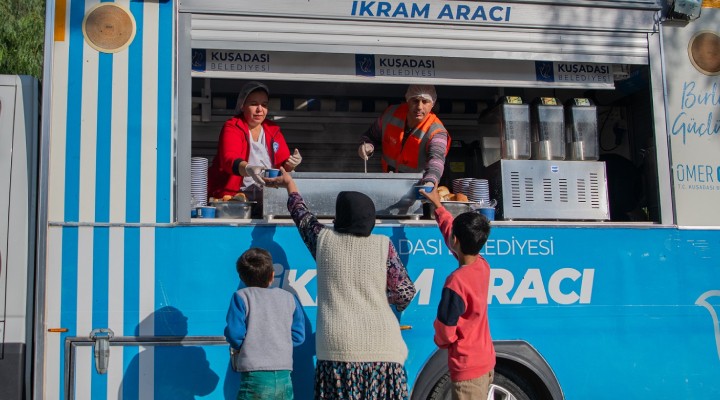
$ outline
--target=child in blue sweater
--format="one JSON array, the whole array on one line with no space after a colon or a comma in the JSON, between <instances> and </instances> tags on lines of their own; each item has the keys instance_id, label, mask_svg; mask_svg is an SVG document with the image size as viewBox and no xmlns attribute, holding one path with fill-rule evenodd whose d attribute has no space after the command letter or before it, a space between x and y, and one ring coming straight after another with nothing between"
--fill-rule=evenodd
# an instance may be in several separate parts
<instances>
[{"instance_id":1,"label":"child in blue sweater","mask_svg":"<svg viewBox=\"0 0 720 400\"><path fill-rule=\"evenodd\" d=\"M293 347L302 344L305 338L304 315L300 304L291 293L279 288L269 288L274 276L272 257L265 249L251 248L240 256L236 264L238 275L247 287L240 289L233 294L226 318L227 324L224 333L233 354L233 368L241 374L241 382L237 400L264 399L293 400L293 390L290 374L293 364Z\"/></svg>"}]
</instances>

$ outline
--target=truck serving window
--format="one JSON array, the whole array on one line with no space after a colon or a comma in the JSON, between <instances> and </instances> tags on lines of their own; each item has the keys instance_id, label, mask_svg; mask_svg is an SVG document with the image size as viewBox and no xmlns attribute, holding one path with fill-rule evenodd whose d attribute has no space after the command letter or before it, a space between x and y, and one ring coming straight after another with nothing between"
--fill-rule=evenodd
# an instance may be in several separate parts
<instances>
[{"instance_id":1,"label":"truck serving window","mask_svg":"<svg viewBox=\"0 0 720 400\"><path fill-rule=\"evenodd\" d=\"M441 183L453 192L453 180L464 178L488 179L500 211L499 218L512 221L660 223L657 166L648 66L612 65L613 89L547 89L535 87L492 87L436 84L438 99L433 109L453 138ZM403 102L407 85L353 82L264 80L270 91L268 118L279 124L290 149L299 149L304 160L298 172L364 172L364 164L357 154L361 136L389 105ZM192 157L205 157L210 165L216 153L218 138L224 122L233 116L239 89L253 76L243 79L193 77L192 82ZM518 189L522 192L517 200L503 195L504 186L515 184L501 176L519 173ZM380 155L368 159L367 172L381 172ZM573 204L579 207L573 214L566 211ZM517 201L521 202L520 210L510 211Z\"/></svg>"}]
</instances>

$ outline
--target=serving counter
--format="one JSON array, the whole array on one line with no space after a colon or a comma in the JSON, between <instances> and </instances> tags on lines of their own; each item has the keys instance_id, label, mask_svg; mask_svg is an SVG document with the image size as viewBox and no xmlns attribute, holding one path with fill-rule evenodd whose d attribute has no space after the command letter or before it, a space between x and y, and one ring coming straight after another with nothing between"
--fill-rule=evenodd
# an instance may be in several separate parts
<instances>
[{"instance_id":1,"label":"serving counter","mask_svg":"<svg viewBox=\"0 0 720 400\"><path fill-rule=\"evenodd\" d=\"M413 186L417 185L423 174L418 173L337 173L315 172L294 172L293 177L303 198L311 211L320 218L330 218L335 216L335 202L338 193L342 191L356 191L361 192L369 196L375 204L377 218L400 218L419 219L423 214L423 209L421 201L415 198ZM287 193L285 189L266 188L263 192L263 218L270 220L279 217L290 217L287 207Z\"/></svg>"}]
</instances>

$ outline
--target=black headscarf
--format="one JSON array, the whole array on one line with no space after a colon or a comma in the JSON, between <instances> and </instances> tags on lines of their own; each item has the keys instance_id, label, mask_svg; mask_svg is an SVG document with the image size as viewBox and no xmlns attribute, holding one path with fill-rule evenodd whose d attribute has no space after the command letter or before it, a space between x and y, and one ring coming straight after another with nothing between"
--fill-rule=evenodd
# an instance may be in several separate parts
<instances>
[{"instance_id":1,"label":"black headscarf","mask_svg":"<svg viewBox=\"0 0 720 400\"><path fill-rule=\"evenodd\" d=\"M362 193L353 191L343 191L338 194L336 201L336 214L334 224L334 228L335 232L354 234L352 235L365 237L369 236L375 224L375 207L373 201L366 195Z\"/></svg>"}]
</instances>

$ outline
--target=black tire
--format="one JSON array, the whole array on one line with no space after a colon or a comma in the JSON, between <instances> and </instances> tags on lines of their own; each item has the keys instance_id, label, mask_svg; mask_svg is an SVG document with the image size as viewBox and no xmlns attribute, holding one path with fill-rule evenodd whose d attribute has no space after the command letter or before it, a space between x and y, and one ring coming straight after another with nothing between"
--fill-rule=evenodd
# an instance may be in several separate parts
<instances>
[{"instance_id":1,"label":"black tire","mask_svg":"<svg viewBox=\"0 0 720 400\"><path fill-rule=\"evenodd\" d=\"M493 400L542 400L535 396L531 386L521 377L516 375L509 371L505 372L495 371L493 385L496 386ZM445 373L441 377L435 384L426 400L452 400L452 386L449 373Z\"/></svg>"},{"instance_id":2,"label":"black tire","mask_svg":"<svg viewBox=\"0 0 720 400\"><path fill-rule=\"evenodd\" d=\"M451 392L452 387L450 377L448 372L444 373L440 379L436 382L426 400L451 400L452 397Z\"/></svg>"},{"instance_id":3,"label":"black tire","mask_svg":"<svg viewBox=\"0 0 720 400\"><path fill-rule=\"evenodd\" d=\"M493 381L494 389L494 395L493 400L535 400L536 396L532 396L527 392L532 393L531 389L522 378L515 377L516 381L512 380L508 377L496 371Z\"/></svg>"}]
</instances>

